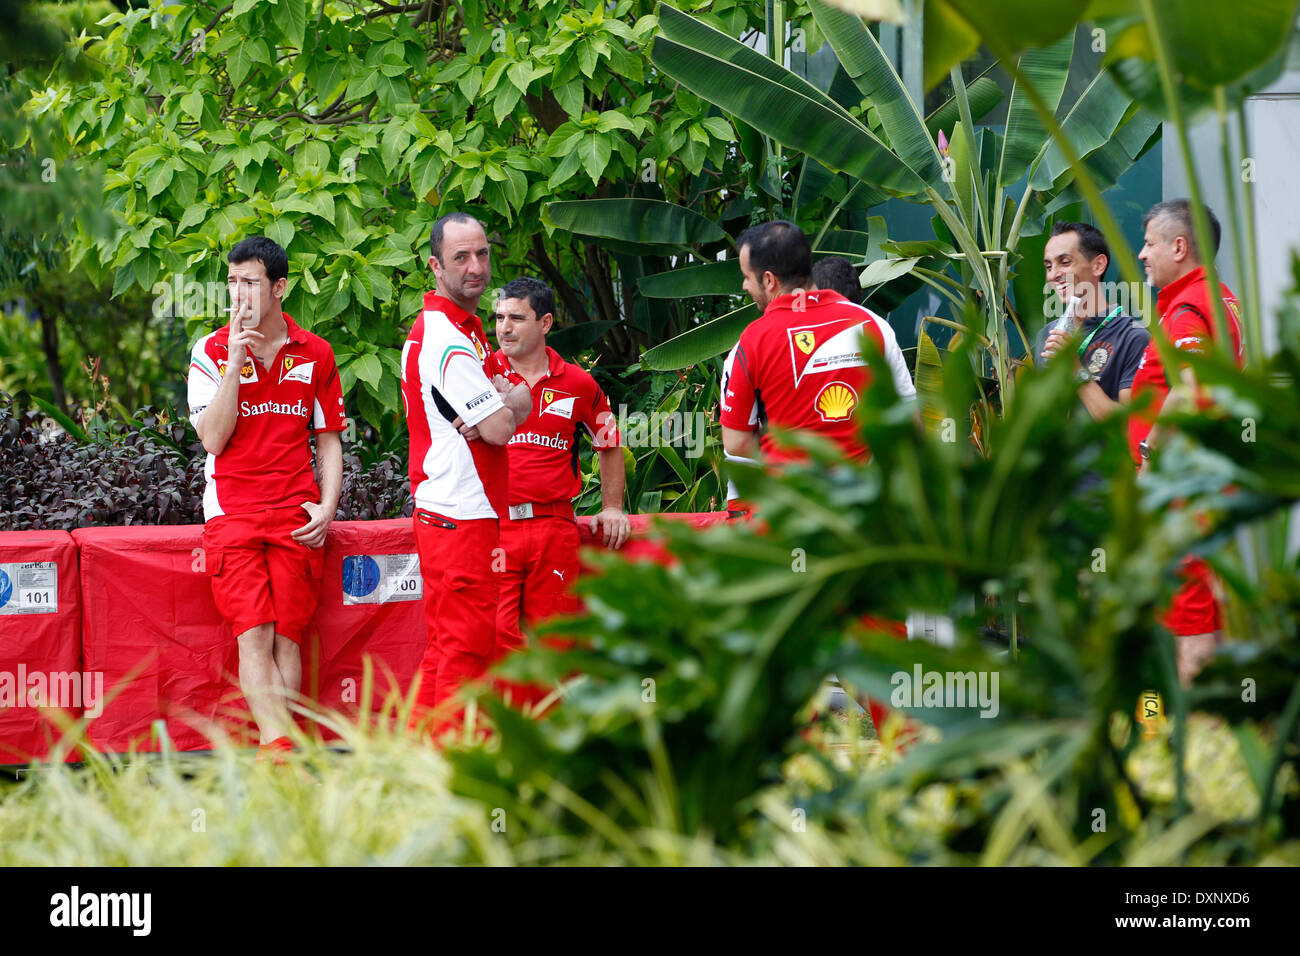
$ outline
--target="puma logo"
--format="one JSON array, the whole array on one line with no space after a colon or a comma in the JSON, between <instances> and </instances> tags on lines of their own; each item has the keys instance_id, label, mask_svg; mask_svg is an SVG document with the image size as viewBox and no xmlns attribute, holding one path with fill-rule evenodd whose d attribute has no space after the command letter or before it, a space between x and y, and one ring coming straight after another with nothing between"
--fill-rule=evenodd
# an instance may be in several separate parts
<instances>
[{"instance_id":1,"label":"puma logo","mask_svg":"<svg viewBox=\"0 0 1300 956\"><path fill-rule=\"evenodd\" d=\"M564 573L557 569L553 569L553 573L560 577L563 582L564 579Z\"/></svg>"}]
</instances>

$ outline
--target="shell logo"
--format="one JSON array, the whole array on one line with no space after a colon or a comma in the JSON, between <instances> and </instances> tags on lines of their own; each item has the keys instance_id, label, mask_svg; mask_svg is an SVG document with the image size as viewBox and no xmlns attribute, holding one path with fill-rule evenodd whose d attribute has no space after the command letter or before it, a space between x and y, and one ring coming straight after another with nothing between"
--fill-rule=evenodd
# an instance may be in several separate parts
<instances>
[{"instance_id":1,"label":"shell logo","mask_svg":"<svg viewBox=\"0 0 1300 956\"><path fill-rule=\"evenodd\" d=\"M852 413L858 403L858 397L856 393L850 386L837 382L826 385L818 395L815 402L815 406L823 421L831 422L847 419Z\"/></svg>"}]
</instances>

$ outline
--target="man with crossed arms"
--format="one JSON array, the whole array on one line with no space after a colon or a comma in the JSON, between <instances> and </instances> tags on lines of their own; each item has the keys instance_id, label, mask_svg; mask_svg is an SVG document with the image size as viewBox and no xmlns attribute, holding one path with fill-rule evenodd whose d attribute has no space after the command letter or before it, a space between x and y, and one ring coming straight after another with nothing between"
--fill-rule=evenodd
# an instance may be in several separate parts
<instances>
[{"instance_id":1,"label":"man with crossed arms","mask_svg":"<svg viewBox=\"0 0 1300 956\"><path fill-rule=\"evenodd\" d=\"M511 387L502 377L489 378L493 355L475 310L491 279L490 249L483 225L468 214L455 212L441 218L432 226L430 263L438 288L424 295L424 308L412 326L402 356L402 393L410 440L409 471L416 508L413 519L421 569L428 643L419 671L419 687L409 723L418 728L466 682L480 677L499 653L496 623L501 578L493 564L499 556L499 518L506 514L508 470L506 443L529 414L530 400L526 386ZM447 713L432 729L446 727Z\"/></svg>"}]
</instances>

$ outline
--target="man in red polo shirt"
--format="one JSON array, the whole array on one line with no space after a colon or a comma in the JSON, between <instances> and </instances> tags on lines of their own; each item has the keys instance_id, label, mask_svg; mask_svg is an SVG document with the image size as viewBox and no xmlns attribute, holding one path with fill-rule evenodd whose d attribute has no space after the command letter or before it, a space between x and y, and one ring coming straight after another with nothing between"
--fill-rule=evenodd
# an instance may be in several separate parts
<instances>
[{"instance_id":1,"label":"man in red polo shirt","mask_svg":"<svg viewBox=\"0 0 1300 956\"><path fill-rule=\"evenodd\" d=\"M301 681L300 639L316 608L323 567L323 544L338 503L342 472L341 437L346 424L341 386L331 346L323 339L300 328L280 307L287 283L287 252L268 237L244 239L228 254L231 324L201 338L193 348L188 378L188 401L192 421L208 455L206 463L204 554L216 605L236 635L239 651L239 681L260 733L261 752L289 749L291 720L284 701L298 693ZM310 435L316 435L316 463L322 479L319 488L313 471Z\"/></svg>"},{"instance_id":2,"label":"man in red polo shirt","mask_svg":"<svg viewBox=\"0 0 1300 956\"><path fill-rule=\"evenodd\" d=\"M630 522L621 507L626 474L618 432L606 396L590 374L568 362L546 344L546 336L553 324L555 303L551 289L537 279L523 276L504 285L496 304L497 370L513 383L524 382L531 392L530 416L517 430L508 445L510 476L507 516L501 522L501 543L506 555L497 622L504 651L524 644L519 618L529 625L558 613L577 610L569 591L579 572L579 536L571 500L581 491L578 439L585 432L595 449L600 469L602 510L595 518L595 528L609 548L620 549L630 533Z\"/></svg>"},{"instance_id":3,"label":"man in red polo shirt","mask_svg":"<svg viewBox=\"0 0 1300 956\"><path fill-rule=\"evenodd\" d=\"M766 461L779 462L801 458L799 451L781 445L768 430L769 426L815 432L834 440L850 459L865 459L870 453L861 442L853 414L872 374L862 354L862 341L885 355L899 397L912 398L916 393L906 362L889 322L831 290L806 291L811 285L811 246L802 231L791 222L775 221L748 228L737 240L744 287L763 314L746 328L729 359L725 373L721 420L724 449L729 455L753 458L760 448Z\"/></svg>"},{"instance_id":4,"label":"man in red polo shirt","mask_svg":"<svg viewBox=\"0 0 1300 956\"><path fill-rule=\"evenodd\" d=\"M863 460L871 454L860 439L854 413L872 376L863 353L863 347L880 349L890 369L894 387L901 398L915 398L916 389L889 322L832 290L811 290L811 244L795 223L775 221L748 228L737 240L744 289L763 313L745 329L724 368L721 421L724 449L730 457L759 458L777 464L802 458L800 450L782 446L767 429L771 426L817 433L832 439L850 460ZM863 622L906 639L906 624L869 618ZM874 700L868 702L873 723L880 732L888 709ZM899 738L910 741L916 732L907 724Z\"/></svg>"},{"instance_id":5,"label":"man in red polo shirt","mask_svg":"<svg viewBox=\"0 0 1300 956\"><path fill-rule=\"evenodd\" d=\"M498 517L506 514L508 465L505 445L530 412L527 387L511 387L502 376L490 377L492 353L475 309L491 278L490 251L483 225L465 213L450 213L432 226L430 263L438 291L425 293L423 310L414 323L404 346L402 392L410 439L409 471L416 508L413 520L422 576L428 644L420 667L420 683L410 724L417 727L464 683L481 675L496 655L496 623L500 578L494 567L499 545Z\"/></svg>"},{"instance_id":6,"label":"man in red polo shirt","mask_svg":"<svg viewBox=\"0 0 1300 956\"><path fill-rule=\"evenodd\" d=\"M1221 284L1219 290L1225 309L1229 342L1216 342L1215 323L1209 283L1195 237L1190 203L1185 198L1158 203L1144 216L1144 245L1139 255L1151 284L1158 289L1159 326L1144 352L1131 389L1135 406L1148 395L1155 396L1147 410L1134 412L1129 421L1129 443L1135 464L1141 469L1161 443L1168 426L1156 423L1161 411L1184 407L1204 407L1192 369L1180 365L1176 382L1162 362L1154 337L1164 335L1175 349L1197 353L1213 347L1226 348L1239 366L1245 361L1239 302L1228 286ZM1185 560L1180 572L1185 582L1175 596L1162 622L1177 638L1179 678L1187 684L1212 653L1222 627L1220 608L1214 593L1215 579L1205 561L1195 556ZM1215 215L1207 207L1214 247L1208 254L1211 259L1217 253L1221 229Z\"/></svg>"}]
</instances>

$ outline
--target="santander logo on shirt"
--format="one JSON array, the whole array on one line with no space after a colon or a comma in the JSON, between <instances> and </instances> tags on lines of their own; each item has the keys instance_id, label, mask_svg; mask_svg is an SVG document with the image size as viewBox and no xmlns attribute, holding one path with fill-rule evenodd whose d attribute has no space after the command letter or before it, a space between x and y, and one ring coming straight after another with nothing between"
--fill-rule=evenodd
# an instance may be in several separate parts
<instances>
[{"instance_id":1,"label":"santander logo on shirt","mask_svg":"<svg viewBox=\"0 0 1300 956\"><path fill-rule=\"evenodd\" d=\"M269 413L287 415L304 418L308 417L310 411L300 398L298 401L291 405L273 401L267 401L255 404L245 401L240 402L240 415L246 417L251 417Z\"/></svg>"}]
</instances>

